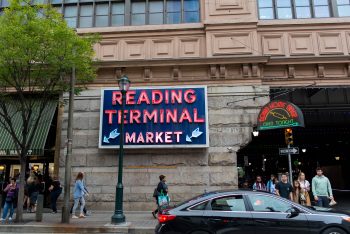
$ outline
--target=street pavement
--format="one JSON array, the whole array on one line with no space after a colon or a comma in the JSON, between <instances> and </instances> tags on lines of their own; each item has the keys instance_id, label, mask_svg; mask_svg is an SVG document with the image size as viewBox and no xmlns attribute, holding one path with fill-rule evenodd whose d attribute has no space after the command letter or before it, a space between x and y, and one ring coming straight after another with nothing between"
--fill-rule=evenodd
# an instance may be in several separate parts
<instances>
[{"instance_id":1,"label":"street pavement","mask_svg":"<svg viewBox=\"0 0 350 234\"><path fill-rule=\"evenodd\" d=\"M0 227L0 234L5 233L24 233L28 234L33 233L67 233L65 234L74 233L109 233L132 234L154 234L154 229L157 224L157 220L153 218L151 212L125 212L127 223L124 225L111 225L110 222L113 212L101 211L93 211L91 215L83 219L70 219L70 224L61 224L61 213L54 214L50 213L43 213L43 222L35 222L35 214L29 213L24 214L24 218L25 222L21 224L2 224Z\"/></svg>"},{"instance_id":2,"label":"street pavement","mask_svg":"<svg viewBox=\"0 0 350 234\"><path fill-rule=\"evenodd\" d=\"M131 234L154 234L154 230L158 220L155 220L150 212L125 212L127 224L123 225L111 225L110 222L113 211L93 211L91 215L83 219L71 219L69 224L61 224L61 213L51 214L47 208L46 211L43 215L43 222L35 222L35 214L31 213L25 213L24 218L25 222L21 224L6 224L0 225L0 234L17 233L22 233L31 234L38 233L43 234L63 233L67 234L74 233L108 233ZM334 194L335 198L338 203L334 208L340 210L350 212L350 191L345 192L343 191L335 191Z\"/></svg>"}]
</instances>

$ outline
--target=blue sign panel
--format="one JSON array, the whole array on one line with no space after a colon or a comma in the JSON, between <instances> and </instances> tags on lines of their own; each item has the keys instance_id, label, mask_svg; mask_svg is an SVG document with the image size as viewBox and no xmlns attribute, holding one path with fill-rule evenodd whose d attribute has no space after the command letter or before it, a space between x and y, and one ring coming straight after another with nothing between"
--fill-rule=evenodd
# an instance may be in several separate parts
<instances>
[{"instance_id":1,"label":"blue sign panel","mask_svg":"<svg viewBox=\"0 0 350 234\"><path fill-rule=\"evenodd\" d=\"M124 114L121 113L122 95L118 89L103 89L101 95L100 135L99 140L99 148L118 148L120 139L120 124L123 118L124 124L124 146L131 148L167 148L208 147L208 124L207 101L207 90L206 86L198 86L180 87L175 87L134 88L129 90L125 97L125 101Z\"/></svg>"}]
</instances>

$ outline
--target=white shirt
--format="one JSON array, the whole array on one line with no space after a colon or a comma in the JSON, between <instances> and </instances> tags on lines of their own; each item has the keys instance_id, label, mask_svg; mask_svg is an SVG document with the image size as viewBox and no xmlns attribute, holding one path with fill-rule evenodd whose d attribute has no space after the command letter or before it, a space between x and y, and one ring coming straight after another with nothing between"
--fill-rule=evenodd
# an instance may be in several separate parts
<instances>
[{"instance_id":1,"label":"white shirt","mask_svg":"<svg viewBox=\"0 0 350 234\"><path fill-rule=\"evenodd\" d=\"M301 188L309 192L310 190L310 184L307 180L301 181L299 179L300 186Z\"/></svg>"}]
</instances>

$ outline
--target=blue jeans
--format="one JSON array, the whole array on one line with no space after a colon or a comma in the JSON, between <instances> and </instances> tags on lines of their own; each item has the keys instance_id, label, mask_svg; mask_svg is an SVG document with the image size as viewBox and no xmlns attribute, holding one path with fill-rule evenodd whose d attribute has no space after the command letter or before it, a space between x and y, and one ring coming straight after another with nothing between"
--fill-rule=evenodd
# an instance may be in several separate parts
<instances>
[{"instance_id":1,"label":"blue jeans","mask_svg":"<svg viewBox=\"0 0 350 234\"><path fill-rule=\"evenodd\" d=\"M7 217L8 211L10 208L10 213L9 217L12 218L13 216L14 210L14 206L12 202L5 202L4 207L2 218L2 219L6 219Z\"/></svg>"},{"instance_id":2,"label":"blue jeans","mask_svg":"<svg viewBox=\"0 0 350 234\"><path fill-rule=\"evenodd\" d=\"M329 207L329 198L326 196L318 196L317 206L322 207Z\"/></svg>"},{"instance_id":3,"label":"blue jeans","mask_svg":"<svg viewBox=\"0 0 350 234\"><path fill-rule=\"evenodd\" d=\"M79 197L81 198L75 198L74 200L74 204L72 212L72 215L75 215L75 212L79 204L80 201L80 214L84 214L83 212L85 205L85 201L84 197Z\"/></svg>"}]
</instances>

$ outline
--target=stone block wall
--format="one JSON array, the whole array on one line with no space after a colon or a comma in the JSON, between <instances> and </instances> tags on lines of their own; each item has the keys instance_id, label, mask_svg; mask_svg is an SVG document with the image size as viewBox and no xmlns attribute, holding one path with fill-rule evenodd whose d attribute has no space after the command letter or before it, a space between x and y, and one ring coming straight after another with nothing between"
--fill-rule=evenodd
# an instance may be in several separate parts
<instances>
[{"instance_id":1,"label":"stone block wall","mask_svg":"<svg viewBox=\"0 0 350 234\"><path fill-rule=\"evenodd\" d=\"M124 182L124 210L149 210L155 207L155 203L152 197L153 191L159 180L158 176L162 174L166 175L168 180L171 202L178 203L195 195L202 193L206 190L231 189L237 188L238 180L236 152L250 141L252 128L256 123L257 116L260 108L269 101L269 88L265 86L208 86L209 133L210 147L203 149L125 149L123 184ZM85 179L90 195L87 199L87 206L92 209L114 210L115 186L117 182L118 150L98 149L98 139L100 104L100 88L92 88L75 98L74 127L72 170L72 187L76 174L80 171L85 172ZM64 181L67 121L68 105L63 115L61 152L59 170L61 181Z\"/></svg>"}]
</instances>

